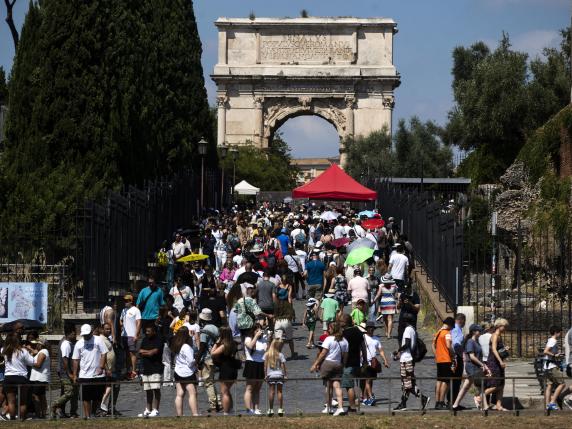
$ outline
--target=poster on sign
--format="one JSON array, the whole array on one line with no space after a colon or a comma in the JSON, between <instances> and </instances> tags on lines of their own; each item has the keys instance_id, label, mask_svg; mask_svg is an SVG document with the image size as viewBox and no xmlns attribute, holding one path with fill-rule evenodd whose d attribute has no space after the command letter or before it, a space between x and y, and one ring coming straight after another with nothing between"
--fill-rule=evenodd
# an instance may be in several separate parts
<instances>
[{"instance_id":1,"label":"poster on sign","mask_svg":"<svg viewBox=\"0 0 572 429\"><path fill-rule=\"evenodd\" d=\"M35 320L44 324L47 320L48 294L48 283L0 282L0 324L6 323L20 319L24 319Z\"/></svg>"}]
</instances>

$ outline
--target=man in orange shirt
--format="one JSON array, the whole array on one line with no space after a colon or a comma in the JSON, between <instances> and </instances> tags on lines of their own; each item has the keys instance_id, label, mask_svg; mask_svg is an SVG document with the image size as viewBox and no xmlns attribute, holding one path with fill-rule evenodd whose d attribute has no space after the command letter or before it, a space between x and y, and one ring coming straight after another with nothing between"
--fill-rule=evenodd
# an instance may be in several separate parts
<instances>
[{"instance_id":1,"label":"man in orange shirt","mask_svg":"<svg viewBox=\"0 0 572 429\"><path fill-rule=\"evenodd\" d=\"M434 336L433 347L437 369L436 396L436 401L435 410L443 410L447 409L445 402L450 380L454 375L452 367L454 360L454 352L452 344L451 330L454 326L455 322L452 317L448 317L443 321L443 325Z\"/></svg>"}]
</instances>

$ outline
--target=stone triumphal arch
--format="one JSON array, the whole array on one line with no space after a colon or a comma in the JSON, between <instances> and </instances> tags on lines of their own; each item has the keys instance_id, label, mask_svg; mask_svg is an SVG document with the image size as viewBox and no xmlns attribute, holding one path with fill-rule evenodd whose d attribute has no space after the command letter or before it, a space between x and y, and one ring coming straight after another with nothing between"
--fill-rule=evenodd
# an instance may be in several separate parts
<instances>
[{"instance_id":1,"label":"stone triumphal arch","mask_svg":"<svg viewBox=\"0 0 572 429\"><path fill-rule=\"evenodd\" d=\"M217 86L218 126L218 145L225 143L232 145L253 144L261 148L267 148L275 131L289 118L304 115L317 115L331 123L337 130L341 141L348 135L366 135L387 125L391 130L392 112L394 105L394 90L401 82L393 62L393 38L397 31L395 21L384 18L361 19L357 18L312 18L265 18L247 19L219 18L215 23L218 29L218 59L212 78ZM340 147L341 163L344 164L343 148Z\"/></svg>"}]
</instances>

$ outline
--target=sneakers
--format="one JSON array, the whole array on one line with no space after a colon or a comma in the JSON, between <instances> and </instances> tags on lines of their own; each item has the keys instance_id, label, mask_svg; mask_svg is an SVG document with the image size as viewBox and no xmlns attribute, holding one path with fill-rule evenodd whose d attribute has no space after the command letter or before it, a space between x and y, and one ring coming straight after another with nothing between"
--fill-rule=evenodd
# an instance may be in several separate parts
<instances>
[{"instance_id":1,"label":"sneakers","mask_svg":"<svg viewBox=\"0 0 572 429\"><path fill-rule=\"evenodd\" d=\"M343 408L341 407L337 408L336 410L333 414L333 416L341 416L346 414Z\"/></svg>"},{"instance_id":2,"label":"sneakers","mask_svg":"<svg viewBox=\"0 0 572 429\"><path fill-rule=\"evenodd\" d=\"M272 409L268 409L267 412L267 416L269 417L273 417L274 413L274 410Z\"/></svg>"},{"instance_id":3,"label":"sneakers","mask_svg":"<svg viewBox=\"0 0 572 429\"><path fill-rule=\"evenodd\" d=\"M148 417L159 417L159 415L160 415L158 410L154 409L149 413Z\"/></svg>"},{"instance_id":4,"label":"sneakers","mask_svg":"<svg viewBox=\"0 0 572 429\"><path fill-rule=\"evenodd\" d=\"M255 412L253 410L249 409L247 409L245 414L250 416L255 415Z\"/></svg>"},{"instance_id":5,"label":"sneakers","mask_svg":"<svg viewBox=\"0 0 572 429\"><path fill-rule=\"evenodd\" d=\"M437 402L435 405L434 409L437 410L448 410L448 409L447 405L443 402Z\"/></svg>"},{"instance_id":6,"label":"sneakers","mask_svg":"<svg viewBox=\"0 0 572 429\"><path fill-rule=\"evenodd\" d=\"M406 411L407 409L406 403L402 402L401 402L392 410L395 411Z\"/></svg>"},{"instance_id":7,"label":"sneakers","mask_svg":"<svg viewBox=\"0 0 572 429\"><path fill-rule=\"evenodd\" d=\"M427 407L429 403L430 399L430 397L422 395L421 396L421 402L422 410L425 410Z\"/></svg>"},{"instance_id":8,"label":"sneakers","mask_svg":"<svg viewBox=\"0 0 572 429\"><path fill-rule=\"evenodd\" d=\"M330 407L329 407L326 405L324 409L320 412L323 414L329 414L330 412Z\"/></svg>"},{"instance_id":9,"label":"sneakers","mask_svg":"<svg viewBox=\"0 0 572 429\"><path fill-rule=\"evenodd\" d=\"M555 403L549 403L546 408L549 411L558 411L559 409L557 404Z\"/></svg>"},{"instance_id":10,"label":"sneakers","mask_svg":"<svg viewBox=\"0 0 572 429\"><path fill-rule=\"evenodd\" d=\"M563 404L571 410L572 410L572 395L568 395L568 396L564 398L563 403Z\"/></svg>"},{"instance_id":11,"label":"sneakers","mask_svg":"<svg viewBox=\"0 0 572 429\"><path fill-rule=\"evenodd\" d=\"M143 413L138 414L138 417L142 418L146 418L150 416L151 412L149 410L145 409Z\"/></svg>"},{"instance_id":12,"label":"sneakers","mask_svg":"<svg viewBox=\"0 0 572 429\"><path fill-rule=\"evenodd\" d=\"M255 409L253 414L256 415L262 415L262 411L261 413L260 409Z\"/></svg>"},{"instance_id":13,"label":"sneakers","mask_svg":"<svg viewBox=\"0 0 572 429\"><path fill-rule=\"evenodd\" d=\"M284 409L280 408L279 408L277 412L277 413L279 417L283 417L284 415Z\"/></svg>"}]
</instances>

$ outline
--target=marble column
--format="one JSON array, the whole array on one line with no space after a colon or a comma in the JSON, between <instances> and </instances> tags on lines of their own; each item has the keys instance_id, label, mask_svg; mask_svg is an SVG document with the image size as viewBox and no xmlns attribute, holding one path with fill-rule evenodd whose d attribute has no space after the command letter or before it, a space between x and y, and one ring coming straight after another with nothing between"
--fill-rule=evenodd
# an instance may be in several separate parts
<instances>
[{"instance_id":1,"label":"marble column","mask_svg":"<svg viewBox=\"0 0 572 429\"><path fill-rule=\"evenodd\" d=\"M346 122L345 135L340 140L340 164L342 168L346 167L347 160L347 156L345 152L344 139L345 138L354 136L355 127L354 122L354 111L356 100L354 96L346 96L345 101L346 107L345 112L346 118Z\"/></svg>"},{"instance_id":2,"label":"marble column","mask_svg":"<svg viewBox=\"0 0 572 429\"><path fill-rule=\"evenodd\" d=\"M254 130L254 135L257 140L256 144L257 143L259 147L264 147L264 120L263 109L264 97L260 96L254 96L255 119Z\"/></svg>"},{"instance_id":3,"label":"marble column","mask_svg":"<svg viewBox=\"0 0 572 429\"><path fill-rule=\"evenodd\" d=\"M218 109L217 114L217 144L220 146L224 144L226 139L226 105L229 98L225 95L218 95L217 98L217 105Z\"/></svg>"}]
</instances>

